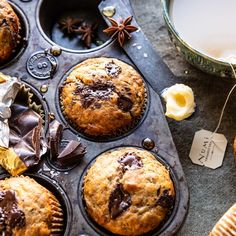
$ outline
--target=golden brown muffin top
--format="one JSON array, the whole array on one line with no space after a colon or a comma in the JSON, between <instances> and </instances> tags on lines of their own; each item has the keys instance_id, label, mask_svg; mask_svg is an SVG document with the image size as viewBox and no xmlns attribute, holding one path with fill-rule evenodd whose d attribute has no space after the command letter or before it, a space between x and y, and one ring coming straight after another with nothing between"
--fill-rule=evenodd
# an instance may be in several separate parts
<instances>
[{"instance_id":1,"label":"golden brown muffin top","mask_svg":"<svg viewBox=\"0 0 236 236\"><path fill-rule=\"evenodd\" d=\"M0 0L0 63L2 63L8 60L12 55L20 39L20 30L21 26L20 25L20 21L18 17L10 5L6 0Z\"/></svg>"},{"instance_id":2,"label":"golden brown muffin top","mask_svg":"<svg viewBox=\"0 0 236 236\"><path fill-rule=\"evenodd\" d=\"M145 101L145 86L142 78L133 67L123 62L113 58L91 58L77 65L67 78L61 90L61 103L63 112L67 119L86 134L93 136L108 136L116 134L121 129L125 129L135 121L142 113Z\"/></svg>"},{"instance_id":3,"label":"golden brown muffin top","mask_svg":"<svg viewBox=\"0 0 236 236\"><path fill-rule=\"evenodd\" d=\"M100 155L84 177L84 197L88 213L97 223L113 233L124 235L139 235L150 231L159 226L165 218L172 210L174 203L175 193L173 184L169 172L164 165L159 162L150 152L131 147L112 150Z\"/></svg>"},{"instance_id":4,"label":"golden brown muffin top","mask_svg":"<svg viewBox=\"0 0 236 236\"><path fill-rule=\"evenodd\" d=\"M6 179L0 181L0 209L8 212L10 211L9 207L17 210L21 217L17 216L15 223L13 225L14 218L15 216L8 215L6 219L0 220L0 228L7 233L11 233L8 235L19 236L45 236L58 235L62 232L63 226L63 215L60 204L54 195L48 190L39 184L34 180L28 177L13 177ZM3 200L5 202L3 205Z\"/></svg>"}]
</instances>

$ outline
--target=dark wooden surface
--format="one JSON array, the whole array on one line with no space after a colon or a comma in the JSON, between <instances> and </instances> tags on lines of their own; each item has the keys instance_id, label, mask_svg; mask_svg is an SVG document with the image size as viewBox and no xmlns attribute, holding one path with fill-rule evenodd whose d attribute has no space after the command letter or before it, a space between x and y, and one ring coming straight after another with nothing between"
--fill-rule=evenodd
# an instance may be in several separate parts
<instances>
[{"instance_id":1,"label":"dark wooden surface","mask_svg":"<svg viewBox=\"0 0 236 236\"><path fill-rule=\"evenodd\" d=\"M188 157L193 137L195 132L200 129L206 129L213 131L217 124L219 118L220 112L227 94L235 82L235 80L218 78L210 76L199 71L184 61L175 49L169 39L162 15L160 4L160 0L131 0L136 18L149 39L177 78L167 81L159 81L163 89L176 83L183 83L192 87L195 94L197 106L196 112L190 119L180 122L176 122L172 120L168 119L169 124L189 186L190 192L190 209L186 220L182 228L177 235L182 236L207 236L209 232L220 217L236 200L236 169L233 158L232 144L234 136L236 135L236 102L236 90L233 94L227 106L221 127L219 132L224 134L228 141L228 147L222 167L216 170L212 170L207 168L194 165Z\"/></svg>"}]
</instances>

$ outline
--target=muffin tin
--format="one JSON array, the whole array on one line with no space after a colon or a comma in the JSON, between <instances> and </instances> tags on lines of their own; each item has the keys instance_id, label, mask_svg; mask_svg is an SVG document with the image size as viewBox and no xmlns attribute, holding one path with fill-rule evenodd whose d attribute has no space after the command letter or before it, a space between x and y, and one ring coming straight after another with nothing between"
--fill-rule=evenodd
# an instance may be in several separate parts
<instances>
[{"instance_id":1,"label":"muffin tin","mask_svg":"<svg viewBox=\"0 0 236 236\"><path fill-rule=\"evenodd\" d=\"M171 176L175 185L176 195L175 207L169 219L160 227L147 235L156 235L167 236L174 235L180 227L185 217L188 208L189 194L185 177L163 111L158 92L158 81L155 74L152 78L145 76L147 71L143 71L140 66L143 58L132 57L132 61L114 40L102 36L104 43L99 46L93 45L92 49L74 48L73 43L66 41L57 41L58 45L53 42L58 32L55 28L55 21L60 15L65 13L76 14L75 9L80 9L78 14L90 14L97 17L101 25L106 25L98 9L99 3L101 9L112 4L116 9L115 18L124 17L123 9L133 15L129 0L110 1L86 0L70 0L66 1L46 0L23 0L15 1L9 1L21 17L24 27L24 44L14 59L2 67L2 72L19 78L30 87L35 95L41 102L45 111L45 127L47 131L50 117L54 117L64 125L63 139L80 139L83 144L87 146L87 152L84 158L74 166L63 168L52 161L49 153L44 157L39 165L24 173L30 176L53 192L59 199L65 211L65 230L64 235L68 236L87 235L113 235L94 223L87 214L83 201L82 187L84 174L91 164L99 154L113 148L124 146L133 146L147 149L154 153L157 158L170 169ZM99 140L82 135L68 125L60 110L59 97L59 88L65 77L75 65L86 59L100 56L109 57L114 57L134 66L137 66L146 81L148 94L146 110L142 118L135 127L125 134L112 139ZM135 50L141 51L146 59L143 63L151 75L155 73L154 67L159 69L163 75L170 73L166 67L160 59L153 65L153 58L159 58L153 49L147 48L150 58L145 57L146 52L132 44L132 39L124 46L125 50L129 45L131 54L135 54ZM150 43L140 34L143 48ZM1 180L7 176L4 170L0 168Z\"/></svg>"}]
</instances>

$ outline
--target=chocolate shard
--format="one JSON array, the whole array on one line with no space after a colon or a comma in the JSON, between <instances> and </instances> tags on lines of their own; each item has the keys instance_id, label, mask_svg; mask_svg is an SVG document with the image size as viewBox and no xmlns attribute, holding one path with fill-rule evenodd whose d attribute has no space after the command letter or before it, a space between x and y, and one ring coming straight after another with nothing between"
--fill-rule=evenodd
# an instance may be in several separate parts
<instances>
[{"instance_id":1,"label":"chocolate shard","mask_svg":"<svg viewBox=\"0 0 236 236\"><path fill-rule=\"evenodd\" d=\"M61 123L56 120L53 120L49 125L49 135L48 139L52 158L53 159L55 160L58 157L59 153L59 145L62 138L63 127Z\"/></svg>"},{"instance_id":2,"label":"chocolate shard","mask_svg":"<svg viewBox=\"0 0 236 236\"><path fill-rule=\"evenodd\" d=\"M109 212L112 219L114 219L118 217L119 216L130 207L131 203L131 198L129 193L125 191L122 184L120 183L118 183L115 188L111 193L109 199L109 203L108 208L109 206Z\"/></svg>"},{"instance_id":3,"label":"chocolate shard","mask_svg":"<svg viewBox=\"0 0 236 236\"><path fill-rule=\"evenodd\" d=\"M15 152L26 166L26 167L30 167L37 164L40 160L41 156L41 149L42 127L42 118L35 112L31 109L23 105L17 104L13 104L11 107L12 115L9 120L10 134L10 139L9 146L14 149Z\"/></svg>"},{"instance_id":4,"label":"chocolate shard","mask_svg":"<svg viewBox=\"0 0 236 236\"><path fill-rule=\"evenodd\" d=\"M24 227L26 223L25 216L24 212L22 211L18 208L16 196L14 191L10 190L5 190L7 191L1 191L0 194L0 232L7 236L13 235L12 232L15 227L20 228Z\"/></svg>"},{"instance_id":5,"label":"chocolate shard","mask_svg":"<svg viewBox=\"0 0 236 236\"><path fill-rule=\"evenodd\" d=\"M68 166L72 165L76 163L85 155L86 151L86 147L82 145L80 141L72 140L69 141L69 142L63 150L59 155L57 159L60 164L64 166L64 165Z\"/></svg>"},{"instance_id":6,"label":"chocolate shard","mask_svg":"<svg viewBox=\"0 0 236 236\"><path fill-rule=\"evenodd\" d=\"M98 101L103 100L109 100L112 94L115 90L115 88L112 82L108 81L97 80L94 84L89 85L85 85L81 83L78 84L76 89L74 92L75 95L79 95L81 98L82 104L84 108L87 108Z\"/></svg>"},{"instance_id":7,"label":"chocolate shard","mask_svg":"<svg viewBox=\"0 0 236 236\"><path fill-rule=\"evenodd\" d=\"M133 106L133 102L129 98L124 96L120 96L117 101L117 104L118 108L125 112L129 112L132 108Z\"/></svg>"},{"instance_id":8,"label":"chocolate shard","mask_svg":"<svg viewBox=\"0 0 236 236\"><path fill-rule=\"evenodd\" d=\"M128 170L133 170L141 168L143 165L141 158L139 156L138 157L136 153L132 152L128 152L124 154L118 161L121 165L122 172L124 172Z\"/></svg>"},{"instance_id":9,"label":"chocolate shard","mask_svg":"<svg viewBox=\"0 0 236 236\"><path fill-rule=\"evenodd\" d=\"M111 77L117 77L122 71L121 67L115 64L114 61L112 61L110 62L105 65L105 69L108 76L109 75Z\"/></svg>"},{"instance_id":10,"label":"chocolate shard","mask_svg":"<svg viewBox=\"0 0 236 236\"><path fill-rule=\"evenodd\" d=\"M174 206L174 197L170 195L169 194L169 190L164 190L159 198L156 203L156 205L158 205L164 208L171 210ZM158 195L158 190L157 193Z\"/></svg>"},{"instance_id":11,"label":"chocolate shard","mask_svg":"<svg viewBox=\"0 0 236 236\"><path fill-rule=\"evenodd\" d=\"M159 197L161 192L161 188L160 186L157 190L157 196Z\"/></svg>"}]
</instances>

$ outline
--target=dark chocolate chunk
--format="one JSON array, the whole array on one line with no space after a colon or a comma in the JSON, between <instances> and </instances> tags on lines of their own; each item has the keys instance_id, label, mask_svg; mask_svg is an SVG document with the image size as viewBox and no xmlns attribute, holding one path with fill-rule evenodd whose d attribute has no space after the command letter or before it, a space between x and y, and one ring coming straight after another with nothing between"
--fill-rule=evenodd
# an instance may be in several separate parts
<instances>
[{"instance_id":1,"label":"dark chocolate chunk","mask_svg":"<svg viewBox=\"0 0 236 236\"><path fill-rule=\"evenodd\" d=\"M118 161L121 165L122 171L124 172L128 170L133 170L141 168L143 165L142 161L140 157L135 154L137 153L131 152L127 152L129 153L125 153Z\"/></svg>"},{"instance_id":2,"label":"dark chocolate chunk","mask_svg":"<svg viewBox=\"0 0 236 236\"><path fill-rule=\"evenodd\" d=\"M14 150L16 154L17 154L27 167L29 167L38 164L39 160L40 160L42 127L42 118L38 114L28 107L21 105L17 104L13 104L11 107L12 114L9 120L10 134L10 140L9 144Z\"/></svg>"},{"instance_id":3,"label":"dark chocolate chunk","mask_svg":"<svg viewBox=\"0 0 236 236\"><path fill-rule=\"evenodd\" d=\"M64 149L59 155L57 159L60 164L63 165L72 165L74 164L84 156L86 152L86 147L81 144L81 142L73 140L71 140Z\"/></svg>"},{"instance_id":4,"label":"dark chocolate chunk","mask_svg":"<svg viewBox=\"0 0 236 236\"><path fill-rule=\"evenodd\" d=\"M109 99L111 95L115 89L114 85L111 82L107 81L102 81L100 80L90 85L85 85L81 83L78 84L76 89L74 93L76 95L80 95L82 102L83 107L87 108L91 106L92 104L98 100L105 100Z\"/></svg>"},{"instance_id":5,"label":"dark chocolate chunk","mask_svg":"<svg viewBox=\"0 0 236 236\"><path fill-rule=\"evenodd\" d=\"M121 67L115 64L114 61L112 61L110 62L105 65L105 69L108 76L109 75L111 77L117 77L122 71Z\"/></svg>"},{"instance_id":6,"label":"dark chocolate chunk","mask_svg":"<svg viewBox=\"0 0 236 236\"><path fill-rule=\"evenodd\" d=\"M94 106L96 109L99 109L103 106L99 103L95 103Z\"/></svg>"},{"instance_id":7,"label":"dark chocolate chunk","mask_svg":"<svg viewBox=\"0 0 236 236\"><path fill-rule=\"evenodd\" d=\"M73 140L69 141L65 140L63 143L62 140L62 136L63 126L56 120L54 120L49 126L49 136L48 140L50 145L51 156L54 161L59 162L60 165L65 166L69 166L74 164L84 156L86 152L86 147L81 144L81 142ZM64 145L65 143L66 142L66 145Z\"/></svg>"},{"instance_id":8,"label":"dark chocolate chunk","mask_svg":"<svg viewBox=\"0 0 236 236\"><path fill-rule=\"evenodd\" d=\"M91 97L87 97L83 99L83 107L86 108L90 107L95 101L95 98Z\"/></svg>"},{"instance_id":9,"label":"dark chocolate chunk","mask_svg":"<svg viewBox=\"0 0 236 236\"><path fill-rule=\"evenodd\" d=\"M51 154L52 158L55 159L58 157L59 144L62 138L63 127L61 123L60 123L56 120L55 120L49 124L49 142Z\"/></svg>"},{"instance_id":10,"label":"dark chocolate chunk","mask_svg":"<svg viewBox=\"0 0 236 236\"><path fill-rule=\"evenodd\" d=\"M24 227L26 222L25 220L25 216L24 212L19 209L18 210L17 200L15 194L15 192L11 190L7 190L5 191L1 191L0 194L0 232L4 233L3 234L3 235L10 236L12 235L12 230L15 228L20 228Z\"/></svg>"},{"instance_id":11,"label":"dark chocolate chunk","mask_svg":"<svg viewBox=\"0 0 236 236\"><path fill-rule=\"evenodd\" d=\"M130 207L131 203L131 199L130 194L123 189L123 185L120 183L118 183L115 188L111 193L109 199L109 212L112 219L114 219L121 215L122 213Z\"/></svg>"},{"instance_id":12,"label":"dark chocolate chunk","mask_svg":"<svg viewBox=\"0 0 236 236\"><path fill-rule=\"evenodd\" d=\"M125 112L129 112L132 108L133 107L133 103L129 98L124 96L120 96L117 101L117 104L118 108Z\"/></svg>"},{"instance_id":13,"label":"dark chocolate chunk","mask_svg":"<svg viewBox=\"0 0 236 236\"><path fill-rule=\"evenodd\" d=\"M158 205L164 208L170 209L171 210L173 208L174 204L174 197L170 195L169 194L169 190L164 190L162 194L157 201L156 205Z\"/></svg>"}]
</instances>

